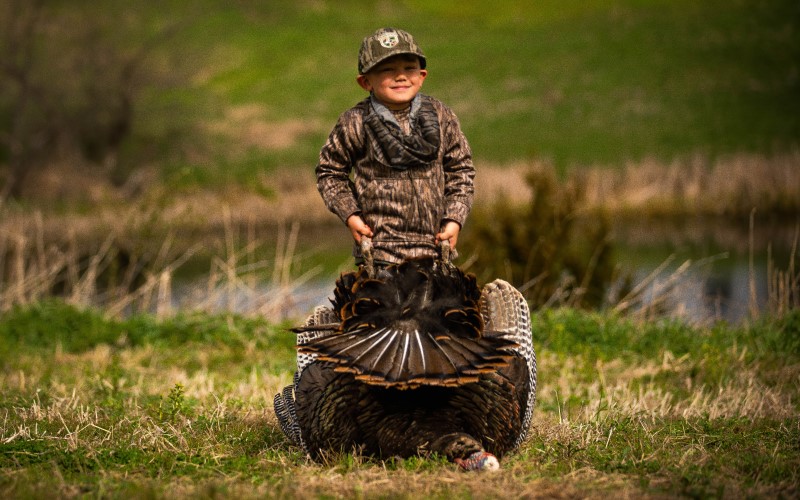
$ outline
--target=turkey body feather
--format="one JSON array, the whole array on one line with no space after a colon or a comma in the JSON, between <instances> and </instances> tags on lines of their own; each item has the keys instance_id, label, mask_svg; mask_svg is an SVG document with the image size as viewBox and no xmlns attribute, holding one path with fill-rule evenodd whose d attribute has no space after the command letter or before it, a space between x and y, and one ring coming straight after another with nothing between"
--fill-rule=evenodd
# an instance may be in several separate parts
<instances>
[{"instance_id":1,"label":"turkey body feather","mask_svg":"<svg viewBox=\"0 0 800 500\"><path fill-rule=\"evenodd\" d=\"M298 368L294 384L275 397L275 410L285 434L317 460L328 451L358 449L364 453L382 457L437 453L456 461L488 451L500 457L520 444L526 435L535 398L536 370L527 305L517 290L499 279L479 290L474 277L445 262L425 258L390 266L371 276L364 270L341 275L334 290L333 308L318 308L303 327L298 328Z\"/></svg>"},{"instance_id":2,"label":"turkey body feather","mask_svg":"<svg viewBox=\"0 0 800 500\"><path fill-rule=\"evenodd\" d=\"M500 457L512 448L523 422L519 417L527 382L515 388L506 375L494 373L481 376L478 381L455 387L421 386L413 391L369 385L357 380L351 373L336 372L329 363L321 362L309 367L296 388L297 418L306 423L303 438L313 458L320 458L325 450L347 451L355 447L370 454L382 457L406 457L434 452L452 459L464 458L477 451L486 449ZM465 438L458 448L453 448L444 436L458 436ZM506 366L506 370L522 370L524 363L519 359Z\"/></svg>"}]
</instances>

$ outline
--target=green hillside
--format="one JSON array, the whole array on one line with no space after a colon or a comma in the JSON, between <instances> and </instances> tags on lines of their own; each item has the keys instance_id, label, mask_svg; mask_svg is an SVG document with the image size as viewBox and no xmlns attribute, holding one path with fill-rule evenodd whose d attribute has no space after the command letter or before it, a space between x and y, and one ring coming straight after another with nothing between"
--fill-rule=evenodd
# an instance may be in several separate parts
<instances>
[{"instance_id":1,"label":"green hillside","mask_svg":"<svg viewBox=\"0 0 800 500\"><path fill-rule=\"evenodd\" d=\"M119 159L129 171L154 158L172 179L214 184L222 179L244 181L266 168L281 166L310 167L338 114L365 95L355 83L357 51L362 38L380 26L391 25L412 31L428 56L430 74L423 90L445 101L458 113L479 162L499 164L532 159L549 161L561 168L594 164L614 166L648 157L668 160L698 153L712 157L733 153L775 154L797 147L800 130L800 12L795 2L652 0L592 1L487 2L444 0L371 1L277 0L266 2L215 2L210 0L127 3L114 0L102 3L79 1L47 3L41 17L50 23L40 42L44 81L81 81L81 63L59 73L56 68L62 46L82 47L91 62L109 46L125 54L145 47L153 54L136 67L142 83L135 96L134 122ZM15 101L13 94L0 101L0 126L11 127L3 115ZM68 96L57 104L73 105ZM255 119L262 127L247 128Z\"/></svg>"},{"instance_id":2,"label":"green hillside","mask_svg":"<svg viewBox=\"0 0 800 500\"><path fill-rule=\"evenodd\" d=\"M430 74L424 90L451 105L458 114L480 161L501 162L537 157L551 160L560 166L597 163L614 164L647 156L666 158L698 152L713 155L743 151L769 153L796 145L800 132L800 11L794 2L751 2L628 1L620 2L458 2L454 1L362 2L270 2L271 8L209 9L190 30L196 43L206 43L214 56L212 76L200 87L231 104L262 103L272 119L320 119L321 125L286 156L301 164L314 163L318 148L338 114L364 95L354 82L357 51L361 38L377 27L391 24L413 32L428 56Z\"/></svg>"}]
</instances>

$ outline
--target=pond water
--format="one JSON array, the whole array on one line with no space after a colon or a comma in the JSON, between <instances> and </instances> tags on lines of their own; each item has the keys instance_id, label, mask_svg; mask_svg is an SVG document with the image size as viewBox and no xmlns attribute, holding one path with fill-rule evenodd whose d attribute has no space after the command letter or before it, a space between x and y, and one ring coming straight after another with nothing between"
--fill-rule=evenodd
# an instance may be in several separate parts
<instances>
[{"instance_id":1,"label":"pond water","mask_svg":"<svg viewBox=\"0 0 800 500\"><path fill-rule=\"evenodd\" d=\"M660 263L645 263L628 268L634 287L641 287L640 299L635 306L645 315L649 309L653 315L661 314L685 318L693 322L702 323L721 319L736 323L749 316L752 307L758 312L765 308L767 295L767 267L762 261L750 266L749 260L723 253L707 257L673 254L664 255Z\"/></svg>"},{"instance_id":2,"label":"pond water","mask_svg":"<svg viewBox=\"0 0 800 500\"><path fill-rule=\"evenodd\" d=\"M694 323L706 323L718 320L737 322L750 317L751 311L764 311L767 303L770 267L787 270L797 231L797 223L762 223L751 232L746 224L735 226L715 220L696 219L664 222L626 222L614 228L615 249L621 274L630 276L630 283L637 292L626 309L630 313L679 317ZM210 288L207 282L183 281L174 285L173 307L202 303L205 310L229 310L249 314L262 314L273 320L302 318L319 305L329 305L335 279L340 271L352 269L349 247L339 227L334 231L311 232L309 242L300 242L298 249L311 242L315 252L322 252L311 259L326 261L327 271L312 272L298 279L264 281L250 280ZM617 296L611 298L610 304L618 304L626 297Z\"/></svg>"},{"instance_id":3,"label":"pond water","mask_svg":"<svg viewBox=\"0 0 800 500\"><path fill-rule=\"evenodd\" d=\"M615 228L619 265L631 273L633 284L647 284L643 288L644 308L656 302L672 315L682 317L694 322L705 323L717 320L724 320L735 323L766 310L769 297L769 281L776 270L788 271L792 257L797 265L797 256L792 249L798 239L798 222L774 221L762 221L754 223L751 229L747 223L735 225L717 219L697 218L684 220L628 222Z\"/></svg>"}]
</instances>

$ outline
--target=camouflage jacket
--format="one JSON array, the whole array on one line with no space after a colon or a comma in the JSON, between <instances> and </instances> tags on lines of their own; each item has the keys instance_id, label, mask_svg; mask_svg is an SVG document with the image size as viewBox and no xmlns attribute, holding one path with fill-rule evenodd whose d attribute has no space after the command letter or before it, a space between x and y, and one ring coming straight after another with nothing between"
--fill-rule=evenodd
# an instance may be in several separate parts
<instances>
[{"instance_id":1,"label":"camouflage jacket","mask_svg":"<svg viewBox=\"0 0 800 500\"><path fill-rule=\"evenodd\" d=\"M316 171L318 188L327 207L344 222L353 214L359 214L373 231L374 259L395 263L414 257L438 255L434 237L441 229L445 221L451 220L463 225L472 205L474 170L470 148L455 114L441 102L428 96L419 95L433 107L437 117L440 137L438 152L433 161L423 166L404 169L393 168L388 162L380 147L376 147L377 136L364 123L367 113L374 113L369 97L342 114L321 151ZM354 244L354 256L360 260L360 248Z\"/></svg>"}]
</instances>

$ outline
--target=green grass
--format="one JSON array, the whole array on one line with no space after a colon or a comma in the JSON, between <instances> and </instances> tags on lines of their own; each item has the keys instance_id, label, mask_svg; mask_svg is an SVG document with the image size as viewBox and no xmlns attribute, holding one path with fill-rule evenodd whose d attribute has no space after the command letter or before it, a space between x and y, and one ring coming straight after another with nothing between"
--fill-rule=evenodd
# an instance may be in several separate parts
<instances>
[{"instance_id":1,"label":"green grass","mask_svg":"<svg viewBox=\"0 0 800 500\"><path fill-rule=\"evenodd\" d=\"M132 141L160 149L162 157L176 152L174 132L191 124L220 120L232 106L256 105L261 108L261 120L278 124L297 119L309 125L289 148L243 150L240 136L233 134L219 143L192 132L186 148L217 151L205 161L177 156L167 173L174 182L194 184L244 183L277 166L311 168L338 114L365 96L354 80L360 40L379 26L392 25L412 31L427 54L430 73L424 90L448 103L457 112L480 164L544 158L561 168L597 164L617 166L651 156L666 161L698 153L713 156L751 152L768 156L797 147L800 130L800 29L800 15L794 2L783 0L767 3L744 0L699 2L650 0L600 1L492 2L418 1L396 2L276 2L222 4L207 1L190 3L178 1L145 4L137 11L143 27L123 25L116 36L140 40L143 32L175 23L176 33L158 48L177 74L188 75L184 82L168 91L159 87L143 94ZM115 18L127 7L122 3L82 7Z\"/></svg>"},{"instance_id":2,"label":"green grass","mask_svg":"<svg viewBox=\"0 0 800 500\"><path fill-rule=\"evenodd\" d=\"M544 311L533 315L534 337L539 364L537 404L530 436L518 451L508 456L498 474L465 474L437 457L382 462L353 454L335 455L325 464L311 463L281 435L271 407L271 396L290 380L294 357L293 336L284 326L233 315L181 315L161 321L145 315L115 321L53 301L10 310L0 318L0 487L5 497L93 496L172 497L354 497L425 498L522 496L526 494L590 496L617 494L636 496L794 496L800 483L800 465L797 376L800 371L800 316L796 311L780 319L767 319L740 326L692 327L675 322L637 323L617 316L564 309Z\"/></svg>"},{"instance_id":3,"label":"green grass","mask_svg":"<svg viewBox=\"0 0 800 500\"><path fill-rule=\"evenodd\" d=\"M326 42L320 46L301 34L304 44L278 39L275 43L292 51L305 48L297 58L308 66L276 69L282 77L274 80L258 74L240 98L270 103L277 94L283 111L308 102L329 121L360 93L352 84L354 55L361 37L375 25L393 23L408 27L428 51L431 73L425 88L452 105L458 113L479 160L499 162L531 157L550 158L558 164L616 163L649 155L666 158L698 151L711 154L746 151L767 152L774 145L790 146L800 135L797 71L798 50L797 11L790 2L762 7L750 2L723 3L669 2L600 2L585 8L584 3L515 7L514 3L498 4L428 3L419 2L370 22L358 18L371 9L351 9L344 24L336 15L324 22L321 14L302 16ZM330 44L324 36L339 28L343 41ZM235 73L227 75L242 82L247 76ZM334 72L319 69L335 66ZM315 150L308 157L313 162Z\"/></svg>"}]
</instances>

